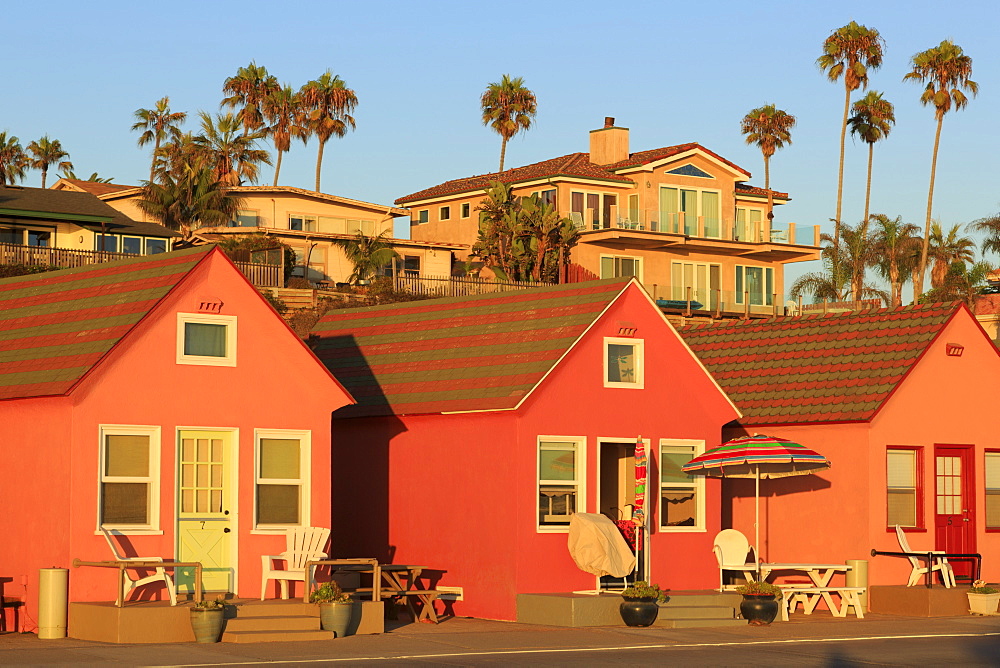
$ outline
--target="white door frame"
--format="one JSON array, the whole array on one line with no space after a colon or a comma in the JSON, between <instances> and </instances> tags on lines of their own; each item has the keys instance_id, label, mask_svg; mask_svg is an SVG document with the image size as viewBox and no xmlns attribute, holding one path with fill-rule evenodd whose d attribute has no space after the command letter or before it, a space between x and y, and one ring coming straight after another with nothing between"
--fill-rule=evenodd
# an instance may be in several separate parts
<instances>
[{"instance_id":1,"label":"white door frame","mask_svg":"<svg viewBox=\"0 0 1000 668\"><path fill-rule=\"evenodd\" d=\"M651 482L650 473L654 468L654 453L650 450L652 437L641 437L647 452L647 478L645 503L644 507L647 533L643 544L644 548L642 552L643 557L641 567L647 581L651 581L651 554L652 512ZM596 445L596 476L595 480L596 486L594 497L598 513L601 496L601 444L608 443L631 445L634 449L637 439L636 437L603 437L599 436L595 439Z\"/></svg>"}]
</instances>

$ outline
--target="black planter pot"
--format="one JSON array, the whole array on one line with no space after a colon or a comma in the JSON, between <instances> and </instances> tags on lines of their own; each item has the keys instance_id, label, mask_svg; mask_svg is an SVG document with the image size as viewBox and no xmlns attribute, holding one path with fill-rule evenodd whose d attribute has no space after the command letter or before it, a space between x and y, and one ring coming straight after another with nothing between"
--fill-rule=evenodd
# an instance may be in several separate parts
<instances>
[{"instance_id":1,"label":"black planter pot","mask_svg":"<svg viewBox=\"0 0 1000 668\"><path fill-rule=\"evenodd\" d=\"M778 612L778 600L772 595L754 595L744 594L740 607L742 617L748 620L748 625L768 625L772 623L776 617Z\"/></svg>"},{"instance_id":2,"label":"black planter pot","mask_svg":"<svg viewBox=\"0 0 1000 668\"><path fill-rule=\"evenodd\" d=\"M659 608L656 597L647 597L643 598L625 598L620 605L620 613L623 620L626 625L632 627L648 627L654 623L658 614Z\"/></svg>"}]
</instances>

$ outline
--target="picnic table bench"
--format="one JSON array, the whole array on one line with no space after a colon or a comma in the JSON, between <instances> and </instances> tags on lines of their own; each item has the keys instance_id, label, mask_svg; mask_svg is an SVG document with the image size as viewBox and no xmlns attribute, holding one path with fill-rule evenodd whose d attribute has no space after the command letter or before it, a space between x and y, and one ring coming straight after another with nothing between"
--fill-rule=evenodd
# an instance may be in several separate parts
<instances>
[{"instance_id":1,"label":"picnic table bench","mask_svg":"<svg viewBox=\"0 0 1000 668\"><path fill-rule=\"evenodd\" d=\"M855 616L860 619L864 618L863 606L859 596L865 592L866 587L826 586L828 587L793 586L782 589L784 599L782 603L782 620L787 622L789 613L793 612L800 602L803 606L804 614L808 615L812 613L821 599L825 601L834 617L846 617L848 610L853 608ZM838 594L841 600L841 605L837 605L830 594Z\"/></svg>"}]
</instances>

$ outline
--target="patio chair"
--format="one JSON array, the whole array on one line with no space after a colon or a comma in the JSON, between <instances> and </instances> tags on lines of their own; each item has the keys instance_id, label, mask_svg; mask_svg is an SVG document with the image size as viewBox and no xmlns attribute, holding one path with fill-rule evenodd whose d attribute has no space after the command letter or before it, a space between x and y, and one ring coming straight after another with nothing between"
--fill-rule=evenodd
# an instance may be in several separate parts
<instances>
[{"instance_id":1,"label":"patio chair","mask_svg":"<svg viewBox=\"0 0 1000 668\"><path fill-rule=\"evenodd\" d=\"M741 571L748 581L755 580L758 568L757 557L750 546L747 539L740 531L733 529L724 529L717 534L714 541L713 550L719 566L720 574L720 592L729 589L735 589L736 585L724 585L724 571ZM753 553L752 560L747 561L747 555Z\"/></svg>"},{"instance_id":2,"label":"patio chair","mask_svg":"<svg viewBox=\"0 0 1000 668\"><path fill-rule=\"evenodd\" d=\"M262 555L262 573L261 600L265 599L268 580L277 580L280 586L282 600L289 598L288 581L305 581L305 566L308 561L324 559L328 556L324 551L331 529L314 527L299 527L287 530L286 541L286 550L279 555ZM284 567L275 567L275 561L285 561Z\"/></svg>"},{"instance_id":3,"label":"patio chair","mask_svg":"<svg viewBox=\"0 0 1000 668\"><path fill-rule=\"evenodd\" d=\"M916 585L922 575L926 574L932 577L935 570L940 572L944 586L948 588L956 586L954 571L949 563L945 551L927 551L940 556L936 556L928 568L920 558L915 556L908 556L912 568L907 585L909 587ZM906 535L900 525L896 525L895 530L901 551L909 553L914 552L909 545Z\"/></svg>"},{"instance_id":4,"label":"patio chair","mask_svg":"<svg viewBox=\"0 0 1000 668\"><path fill-rule=\"evenodd\" d=\"M176 606L176 590L173 580L162 567L138 567L134 569L128 568L124 571L129 581L128 588L124 593L125 598L134 589L149 584L162 581L166 587L172 606ZM108 529L102 527L101 529L112 552L116 561L163 562L163 557L125 557L119 552L111 533ZM153 569L153 574L144 576L139 575L138 570L147 572Z\"/></svg>"}]
</instances>

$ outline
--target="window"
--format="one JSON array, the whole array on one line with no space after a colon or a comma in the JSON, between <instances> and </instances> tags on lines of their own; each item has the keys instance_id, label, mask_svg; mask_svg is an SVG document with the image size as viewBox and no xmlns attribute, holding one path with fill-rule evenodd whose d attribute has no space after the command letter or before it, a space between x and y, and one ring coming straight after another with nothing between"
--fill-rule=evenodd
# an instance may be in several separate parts
<instances>
[{"instance_id":1,"label":"window","mask_svg":"<svg viewBox=\"0 0 1000 668\"><path fill-rule=\"evenodd\" d=\"M443 221L444 220L449 220L451 216L450 206L442 206L439 210L439 219Z\"/></svg>"},{"instance_id":2,"label":"window","mask_svg":"<svg viewBox=\"0 0 1000 668\"><path fill-rule=\"evenodd\" d=\"M289 214L289 229L297 231L316 231L316 217L297 214Z\"/></svg>"},{"instance_id":3,"label":"window","mask_svg":"<svg viewBox=\"0 0 1000 668\"><path fill-rule=\"evenodd\" d=\"M720 191L660 187L660 231L695 235L699 235L698 222L701 217L702 231L705 237L716 238L721 237L721 224Z\"/></svg>"},{"instance_id":4,"label":"window","mask_svg":"<svg viewBox=\"0 0 1000 668\"><path fill-rule=\"evenodd\" d=\"M643 341L638 339L618 338L604 338L605 353L604 358L604 387L612 387L642 389L644 381L643 372Z\"/></svg>"},{"instance_id":5,"label":"window","mask_svg":"<svg viewBox=\"0 0 1000 668\"><path fill-rule=\"evenodd\" d=\"M417 224L427 223L429 220L429 209L424 209L419 211L418 210Z\"/></svg>"},{"instance_id":6,"label":"window","mask_svg":"<svg viewBox=\"0 0 1000 668\"><path fill-rule=\"evenodd\" d=\"M122 252L134 254L138 255L141 254L142 246L142 238L126 236L122 238Z\"/></svg>"},{"instance_id":7,"label":"window","mask_svg":"<svg viewBox=\"0 0 1000 668\"><path fill-rule=\"evenodd\" d=\"M252 210L239 210L236 215L230 226L241 227L256 227L259 225L257 212Z\"/></svg>"},{"instance_id":8,"label":"window","mask_svg":"<svg viewBox=\"0 0 1000 668\"><path fill-rule=\"evenodd\" d=\"M28 230L28 245L36 247L49 247L51 244L51 233L47 231L32 230Z\"/></svg>"},{"instance_id":9,"label":"window","mask_svg":"<svg viewBox=\"0 0 1000 668\"><path fill-rule=\"evenodd\" d=\"M308 488L311 445L311 435L309 431L257 430L255 434L256 442L255 507L255 527L259 529L283 529L289 526L308 525L310 492Z\"/></svg>"},{"instance_id":10,"label":"window","mask_svg":"<svg viewBox=\"0 0 1000 668\"><path fill-rule=\"evenodd\" d=\"M100 430L100 477L99 526L116 529L159 530L159 509L158 470L160 443L159 427L122 427L102 426Z\"/></svg>"},{"instance_id":11,"label":"window","mask_svg":"<svg viewBox=\"0 0 1000 668\"><path fill-rule=\"evenodd\" d=\"M111 252L118 252L118 239L115 235L99 234L96 236L97 250Z\"/></svg>"},{"instance_id":12,"label":"window","mask_svg":"<svg viewBox=\"0 0 1000 668\"><path fill-rule=\"evenodd\" d=\"M704 308L715 309L718 304L719 291L721 287L721 265L716 264L681 262L673 262L671 266L672 272L670 299L684 301L690 300L699 304ZM700 308L692 305L695 309Z\"/></svg>"},{"instance_id":13,"label":"window","mask_svg":"<svg viewBox=\"0 0 1000 668\"><path fill-rule=\"evenodd\" d=\"M355 235L361 233L367 236L374 236L375 220L369 220L347 219L347 230L348 234Z\"/></svg>"},{"instance_id":14,"label":"window","mask_svg":"<svg viewBox=\"0 0 1000 668\"><path fill-rule=\"evenodd\" d=\"M0 228L0 243L24 245L24 230L15 228Z\"/></svg>"},{"instance_id":15,"label":"window","mask_svg":"<svg viewBox=\"0 0 1000 668\"><path fill-rule=\"evenodd\" d=\"M692 476L682 471L682 466L695 457L704 452L705 441L664 439L660 443L660 498L659 519L661 531L705 531L705 485L704 476Z\"/></svg>"},{"instance_id":16,"label":"window","mask_svg":"<svg viewBox=\"0 0 1000 668\"><path fill-rule=\"evenodd\" d=\"M541 203L555 207L556 205L557 189L548 189L540 192L539 196Z\"/></svg>"},{"instance_id":17,"label":"window","mask_svg":"<svg viewBox=\"0 0 1000 668\"><path fill-rule=\"evenodd\" d=\"M167 239L147 238L145 242L146 244L146 254L151 255L166 252L167 250Z\"/></svg>"},{"instance_id":18,"label":"window","mask_svg":"<svg viewBox=\"0 0 1000 668\"><path fill-rule=\"evenodd\" d=\"M739 241L761 241L763 232L761 224L763 217L763 211L756 209L749 209L740 207L736 209L736 220L735 239Z\"/></svg>"},{"instance_id":19,"label":"window","mask_svg":"<svg viewBox=\"0 0 1000 668\"><path fill-rule=\"evenodd\" d=\"M986 528L990 530L1000 530L1000 451L993 450L985 452L985 464L984 468L985 474L985 520Z\"/></svg>"},{"instance_id":20,"label":"window","mask_svg":"<svg viewBox=\"0 0 1000 668\"><path fill-rule=\"evenodd\" d=\"M471 210L471 203L462 203L461 206L461 218L469 218Z\"/></svg>"},{"instance_id":21,"label":"window","mask_svg":"<svg viewBox=\"0 0 1000 668\"><path fill-rule=\"evenodd\" d=\"M408 255L403 257L403 265L402 263L403 274L407 276L419 277L420 273L420 256L412 256Z\"/></svg>"},{"instance_id":22,"label":"window","mask_svg":"<svg viewBox=\"0 0 1000 668\"><path fill-rule=\"evenodd\" d=\"M177 348L177 363L182 364L224 366L236 366L237 318L233 316L182 313L178 313Z\"/></svg>"},{"instance_id":23,"label":"window","mask_svg":"<svg viewBox=\"0 0 1000 668\"><path fill-rule=\"evenodd\" d=\"M617 195L603 193L571 192L570 198L571 202L571 217L575 223L582 223L585 229L597 229L609 227L618 222L613 219L612 213L617 205Z\"/></svg>"},{"instance_id":24,"label":"window","mask_svg":"<svg viewBox=\"0 0 1000 668\"><path fill-rule=\"evenodd\" d=\"M769 267L737 266L735 282L736 304L747 304L761 306L773 306L774 288L773 268Z\"/></svg>"},{"instance_id":25,"label":"window","mask_svg":"<svg viewBox=\"0 0 1000 668\"><path fill-rule=\"evenodd\" d=\"M568 527L570 516L579 508L583 508L582 487L583 476L582 467L584 442L573 438L553 437L538 437L538 528L552 527L563 528Z\"/></svg>"},{"instance_id":26,"label":"window","mask_svg":"<svg viewBox=\"0 0 1000 668\"><path fill-rule=\"evenodd\" d=\"M898 524L905 528L922 528L922 503L920 483L920 457L921 449L916 447L888 447L887 452L887 472L886 476L887 496L887 527L891 528Z\"/></svg>"},{"instance_id":27,"label":"window","mask_svg":"<svg viewBox=\"0 0 1000 668\"><path fill-rule=\"evenodd\" d=\"M616 256L602 256L600 267L600 278L626 277L630 276L638 278L641 282L641 258Z\"/></svg>"}]
</instances>

